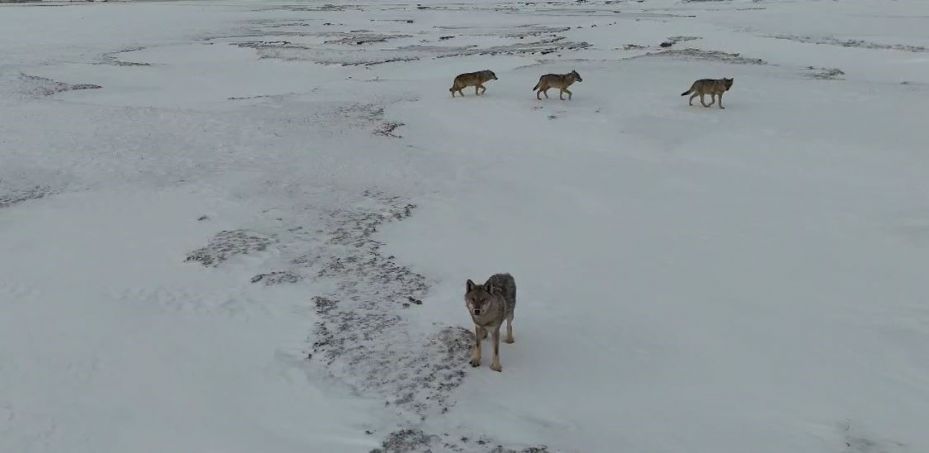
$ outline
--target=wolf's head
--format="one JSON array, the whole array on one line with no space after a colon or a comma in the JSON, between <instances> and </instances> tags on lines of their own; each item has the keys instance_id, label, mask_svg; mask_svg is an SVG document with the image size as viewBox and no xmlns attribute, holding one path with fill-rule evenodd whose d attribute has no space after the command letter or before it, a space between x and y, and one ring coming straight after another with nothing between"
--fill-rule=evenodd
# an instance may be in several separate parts
<instances>
[{"instance_id":1,"label":"wolf's head","mask_svg":"<svg viewBox=\"0 0 929 453\"><path fill-rule=\"evenodd\" d=\"M479 317L487 313L491 305L499 296L499 288L495 287L489 283L482 285L478 285L469 279L466 283L466 290L465 299L466 305L470 313L474 317Z\"/></svg>"},{"instance_id":2,"label":"wolf's head","mask_svg":"<svg viewBox=\"0 0 929 453\"><path fill-rule=\"evenodd\" d=\"M493 71L489 70L484 70L482 72L486 80L497 80L497 77Z\"/></svg>"},{"instance_id":3,"label":"wolf's head","mask_svg":"<svg viewBox=\"0 0 929 453\"><path fill-rule=\"evenodd\" d=\"M734 80L734 78L724 78L723 80L726 90L730 89L733 84Z\"/></svg>"},{"instance_id":4,"label":"wolf's head","mask_svg":"<svg viewBox=\"0 0 929 453\"><path fill-rule=\"evenodd\" d=\"M573 79L579 82L582 82L583 80L579 74L579 73L576 72L576 70L572 70L572 72L568 74L573 78Z\"/></svg>"}]
</instances>

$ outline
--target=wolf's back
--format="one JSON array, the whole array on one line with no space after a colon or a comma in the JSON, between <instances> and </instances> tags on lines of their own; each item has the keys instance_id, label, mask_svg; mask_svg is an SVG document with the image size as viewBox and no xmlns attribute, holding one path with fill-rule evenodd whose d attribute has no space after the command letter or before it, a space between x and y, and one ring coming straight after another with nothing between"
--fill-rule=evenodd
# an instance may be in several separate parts
<instances>
[{"instance_id":1,"label":"wolf's back","mask_svg":"<svg viewBox=\"0 0 929 453\"><path fill-rule=\"evenodd\" d=\"M516 286L514 277L508 273L493 274L486 282L496 287L501 288L508 312L512 312L513 308L515 308L516 300Z\"/></svg>"}]
</instances>

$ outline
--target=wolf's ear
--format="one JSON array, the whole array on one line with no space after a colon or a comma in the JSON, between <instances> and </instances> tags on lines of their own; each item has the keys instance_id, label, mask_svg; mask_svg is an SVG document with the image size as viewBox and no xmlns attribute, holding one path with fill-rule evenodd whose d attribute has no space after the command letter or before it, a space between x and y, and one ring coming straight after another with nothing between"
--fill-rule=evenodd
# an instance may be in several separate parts
<instances>
[{"instance_id":1,"label":"wolf's ear","mask_svg":"<svg viewBox=\"0 0 929 453\"><path fill-rule=\"evenodd\" d=\"M472 280L468 279L466 283L466 291L469 292L473 290L476 285Z\"/></svg>"}]
</instances>

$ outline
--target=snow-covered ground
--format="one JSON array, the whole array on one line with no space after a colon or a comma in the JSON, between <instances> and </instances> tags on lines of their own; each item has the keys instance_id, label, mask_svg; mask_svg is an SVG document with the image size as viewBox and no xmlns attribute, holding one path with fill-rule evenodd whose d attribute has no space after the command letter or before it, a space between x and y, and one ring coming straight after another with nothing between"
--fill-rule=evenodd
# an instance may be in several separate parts
<instances>
[{"instance_id":1,"label":"snow-covered ground","mask_svg":"<svg viewBox=\"0 0 929 453\"><path fill-rule=\"evenodd\" d=\"M187 452L426 451L919 453L929 451L929 127L929 1L596 1L533 3L480 0L475 2L238 2L38 3L0 6L0 452ZM464 281L504 271L514 274L519 289L513 345L501 344L502 374L490 371L488 343L481 368L467 366L471 324L463 304ZM680 94L698 77L735 77L725 110L690 107ZM583 75L571 101L537 101L530 89L541 74L574 70ZM487 68L499 75L482 97L451 98L447 90L455 74Z\"/></svg>"}]
</instances>

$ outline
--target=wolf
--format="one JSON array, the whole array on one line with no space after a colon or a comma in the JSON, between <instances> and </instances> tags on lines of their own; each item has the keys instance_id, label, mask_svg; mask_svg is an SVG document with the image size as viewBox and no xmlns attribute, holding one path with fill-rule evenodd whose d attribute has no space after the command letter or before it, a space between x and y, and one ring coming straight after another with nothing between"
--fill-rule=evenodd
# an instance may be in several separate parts
<instances>
[{"instance_id":1,"label":"wolf","mask_svg":"<svg viewBox=\"0 0 929 453\"><path fill-rule=\"evenodd\" d=\"M490 368L495 371L502 372L499 356L500 327L505 319L507 323L507 333L505 343L514 343L512 324L516 301L516 288L515 279L507 273L493 275L481 286L468 279L466 285L465 302L475 326L475 342L470 361L472 367L480 367L481 357L481 340L486 338L488 330L492 333L493 349L493 358Z\"/></svg>"},{"instance_id":2,"label":"wolf","mask_svg":"<svg viewBox=\"0 0 929 453\"><path fill-rule=\"evenodd\" d=\"M722 95L732 87L735 78L725 78L721 79L701 79L694 82L688 91L681 94L683 96L693 93L688 104L692 106L692 102L695 97L700 96L700 102L705 107L711 107L716 101L716 96L718 96L720 110L725 108L722 104ZM704 94L711 94L711 100L710 104L706 104L704 98Z\"/></svg>"},{"instance_id":3,"label":"wolf","mask_svg":"<svg viewBox=\"0 0 929 453\"><path fill-rule=\"evenodd\" d=\"M575 82L582 82L583 80L576 71L572 70L569 74L548 74L541 76L538 83L531 89L537 92L537 99L541 100L542 93L548 99L547 90L554 87L560 89L559 98L564 101L563 94L568 93L570 101L573 93L567 88Z\"/></svg>"},{"instance_id":4,"label":"wolf","mask_svg":"<svg viewBox=\"0 0 929 453\"><path fill-rule=\"evenodd\" d=\"M462 96L464 96L463 89L469 86L475 86L475 95L482 95L486 90L482 83L492 80L497 80L497 77L493 71L489 70L484 70L480 71L461 74L455 77L452 87L449 90L454 98L457 91Z\"/></svg>"}]
</instances>

